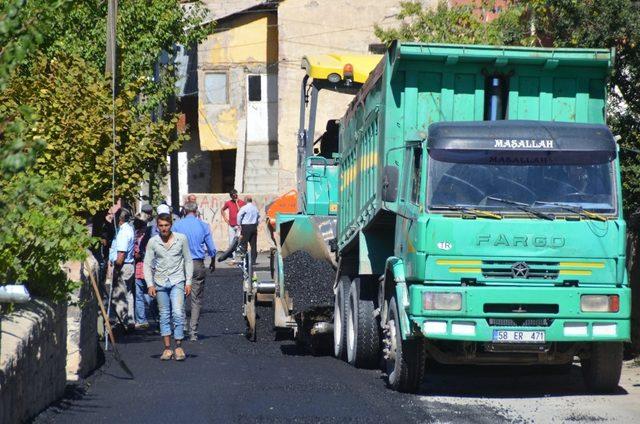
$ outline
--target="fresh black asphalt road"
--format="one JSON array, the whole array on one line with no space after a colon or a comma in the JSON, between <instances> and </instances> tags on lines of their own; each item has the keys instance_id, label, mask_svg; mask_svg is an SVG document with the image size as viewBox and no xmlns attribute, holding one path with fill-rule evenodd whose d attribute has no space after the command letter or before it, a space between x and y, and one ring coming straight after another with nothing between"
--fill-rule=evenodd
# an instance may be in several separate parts
<instances>
[{"instance_id":1,"label":"fresh black asphalt road","mask_svg":"<svg viewBox=\"0 0 640 424\"><path fill-rule=\"evenodd\" d=\"M119 349L123 358L136 376L129 380L108 352L104 365L81 385L68 387L66 398L36 418L35 423L177 423L230 422L251 423L292 422L296 423L343 422L411 422L456 421L495 422L500 414L485 408L428 404L415 395L398 394L387 389L380 372L375 370L359 370L331 357L317 357L300 352L291 340L275 341L273 335L262 332L257 343L252 343L244 337L245 324L241 312L242 295L239 270L231 268L221 268L207 277L205 296L206 300L201 320L201 339L197 342L184 344L188 357L185 362L162 362L158 359L162 348L159 336L151 332L119 336Z\"/></svg>"}]
</instances>

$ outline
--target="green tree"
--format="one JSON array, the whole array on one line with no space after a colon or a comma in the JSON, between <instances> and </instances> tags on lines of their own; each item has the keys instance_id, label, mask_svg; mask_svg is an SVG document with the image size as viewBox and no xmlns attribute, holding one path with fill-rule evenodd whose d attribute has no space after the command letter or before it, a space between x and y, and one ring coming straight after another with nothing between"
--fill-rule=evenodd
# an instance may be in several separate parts
<instances>
[{"instance_id":1,"label":"green tree","mask_svg":"<svg viewBox=\"0 0 640 424\"><path fill-rule=\"evenodd\" d=\"M0 0L0 126L0 232L0 284L15 281L25 281L35 294L61 298L68 292L69 284L60 268L60 263L70 259L80 259L92 241L83 222L88 216L110 205L113 154L116 158L116 196L132 199L146 173L164 166L167 154L176 149L183 140L173 137L177 118L168 114L162 122L152 122L147 112L157 106L164 106L174 90L175 72L170 60L159 68L162 79L153 79L158 57L165 51L171 59L175 43L188 45L199 42L211 30L211 25L202 25L205 10L196 4L185 10L177 0L121 0L118 24L119 93L116 103L116 142L114 150L111 133L112 108L109 82L104 76L106 2L99 0Z\"/></svg>"},{"instance_id":2,"label":"green tree","mask_svg":"<svg viewBox=\"0 0 640 424\"><path fill-rule=\"evenodd\" d=\"M61 264L68 260L81 260L85 255L85 248L90 245L91 240L83 221L73 214L60 194L62 185L61 181L50 178L45 178L32 172L22 172L15 175L10 179L3 181L0 191L0 215L2 219L0 226L0 283L22 282L26 284L32 294L38 296L43 296L59 300L64 299L71 285L62 270Z\"/></svg>"},{"instance_id":3,"label":"green tree","mask_svg":"<svg viewBox=\"0 0 640 424\"><path fill-rule=\"evenodd\" d=\"M172 140L171 133L176 120L153 122L149 115L137 113L135 107L137 93L133 84L127 85L131 90L121 91L116 101L116 145L114 151L111 120L112 104L108 83L98 71L89 67L81 60L66 56L53 60L41 56L31 64L31 72L16 76L0 96L0 110L12 110L22 105L30 108L40 117L23 132L28 139L41 140L43 145L32 169L40 175L60 181L64 187L74 187L60 194L66 201L70 210L79 215L88 216L110 207L114 153L116 162L115 175L116 198L134 199L140 183L148 172L153 171L166 155L179 147L182 139Z\"/></svg>"},{"instance_id":4,"label":"green tree","mask_svg":"<svg viewBox=\"0 0 640 424\"><path fill-rule=\"evenodd\" d=\"M49 28L49 21L37 18L39 16L49 16L64 5L66 1L55 1L43 2L33 9L34 17L27 17L23 12L26 0L9 0L0 2L0 88L4 89L12 74L17 67L25 63L27 56L43 42L43 35ZM36 148L42 145L37 143L27 143L22 136L24 129L33 122L33 111L28 107L21 105L9 111L0 112L0 159L0 177L4 178L27 167L35 158Z\"/></svg>"},{"instance_id":5,"label":"green tree","mask_svg":"<svg viewBox=\"0 0 640 424\"><path fill-rule=\"evenodd\" d=\"M517 44L530 41L529 34L522 23L525 8L516 5L503 13L495 20L487 24L483 22L483 17L475 13L472 6L464 5L449 7L447 2L441 0L435 9L424 8L420 2L400 2L400 11L395 17L401 22L397 28L384 29L377 25L374 30L377 37L382 41L388 44L395 40L415 41L437 43L502 45L507 44Z\"/></svg>"},{"instance_id":6,"label":"green tree","mask_svg":"<svg viewBox=\"0 0 640 424\"><path fill-rule=\"evenodd\" d=\"M60 267L62 261L81 258L90 240L83 225L54 195L60 190L59 182L25 171L34 163L37 153L45 146L42 140L28 136L28 130L39 118L30 107L21 104L9 109L3 103L0 107L0 217L0 284L17 281L26 282L34 294L57 298L62 298L68 290L68 282ZM25 2L20 0L13 0L0 3L0 90L5 88L17 68L25 63L28 57L43 40L42 33L48 29L48 21L35 17L28 19L20 13ZM61 0L41 3L38 15L46 16L65 4Z\"/></svg>"},{"instance_id":7,"label":"green tree","mask_svg":"<svg viewBox=\"0 0 640 424\"><path fill-rule=\"evenodd\" d=\"M640 3L630 0L511 0L507 9L491 22L485 23L482 16L466 6L449 7L443 0L435 9L425 9L417 2L402 2L398 28L387 29L376 27L375 33L385 44L395 40L473 44L604 48L616 48L616 61L610 80L608 122L614 133L621 135L623 152L631 152L622 155L623 185L626 213L632 212L640 207L640 160L637 152L640 148L640 51ZM493 2L483 1L484 7L488 10Z\"/></svg>"},{"instance_id":8,"label":"green tree","mask_svg":"<svg viewBox=\"0 0 640 424\"><path fill-rule=\"evenodd\" d=\"M198 1L191 2L187 10L178 0L128 0L119 2L117 25L118 63L118 78L121 86L125 87L133 83L135 87L145 98L144 106L148 110L166 101L173 92L175 80L175 70L171 65L175 44L190 46L202 41L213 29L213 23L204 23L209 11ZM51 19L53 23L43 38L41 49L50 59L63 54L83 59L87 65L103 71L105 67L107 1L91 0L76 0L68 10L58 9ZM27 17L40 13L38 3L48 0L30 1L23 12ZM168 56L167 61L159 67L161 79L154 79L154 72L160 56L164 51Z\"/></svg>"}]
</instances>

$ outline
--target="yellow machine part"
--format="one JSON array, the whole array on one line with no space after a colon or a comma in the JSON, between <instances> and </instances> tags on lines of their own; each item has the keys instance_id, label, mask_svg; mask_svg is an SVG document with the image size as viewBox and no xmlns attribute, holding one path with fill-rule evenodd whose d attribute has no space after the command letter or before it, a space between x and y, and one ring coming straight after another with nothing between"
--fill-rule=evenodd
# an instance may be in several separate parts
<instances>
[{"instance_id":1,"label":"yellow machine part","mask_svg":"<svg viewBox=\"0 0 640 424\"><path fill-rule=\"evenodd\" d=\"M305 56L302 60L302 69L305 69L308 75L314 79L322 79L326 80L330 74L334 73L339 75L344 80L344 69L345 65L350 64L353 68L353 81L359 83L363 83L368 79L369 75L382 59L384 55L350 55L328 54L323 55Z\"/></svg>"}]
</instances>

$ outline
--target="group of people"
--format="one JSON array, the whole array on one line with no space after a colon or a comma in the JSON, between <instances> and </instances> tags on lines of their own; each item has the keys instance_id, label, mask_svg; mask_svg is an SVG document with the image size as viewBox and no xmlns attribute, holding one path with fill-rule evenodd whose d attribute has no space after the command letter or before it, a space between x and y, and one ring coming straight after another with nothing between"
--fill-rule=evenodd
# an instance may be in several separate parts
<instances>
[{"instance_id":1,"label":"group of people","mask_svg":"<svg viewBox=\"0 0 640 424\"><path fill-rule=\"evenodd\" d=\"M216 249L211 233L210 226L200 218L195 196L189 195L179 217L171 212L171 208L165 204L158 205L154 217L152 205L144 205L141 212L133 216L129 210L121 207L115 214L115 224L113 233L103 235L103 242L106 246L104 237L113 236L109 252L109 260L113 265L112 296L116 318L126 328L149 329L148 314L153 314L157 304L157 319L164 349L160 359L182 361L187 359L182 343L187 331L191 341L198 341L198 326L204 293L206 271L204 262L207 255L211 257L210 269L215 270ZM247 244L251 245L252 259L255 264L257 253L257 230L260 214L249 195L242 202L234 189L222 210L222 217L228 225L230 242L238 236L245 252ZM191 304L191 313L188 325L186 321L185 304L188 297ZM172 335L175 342L175 349L171 345Z\"/></svg>"},{"instance_id":2,"label":"group of people","mask_svg":"<svg viewBox=\"0 0 640 424\"><path fill-rule=\"evenodd\" d=\"M259 211L253 203L252 196L246 196L245 201L239 199L237 191L234 189L229 192L230 198L223 206L221 213L224 220L228 224L229 246L233 245L236 237L239 237L241 249L246 252L247 246L251 246L251 259L254 265L256 264L257 254L257 239L258 225L260 217Z\"/></svg>"}]
</instances>

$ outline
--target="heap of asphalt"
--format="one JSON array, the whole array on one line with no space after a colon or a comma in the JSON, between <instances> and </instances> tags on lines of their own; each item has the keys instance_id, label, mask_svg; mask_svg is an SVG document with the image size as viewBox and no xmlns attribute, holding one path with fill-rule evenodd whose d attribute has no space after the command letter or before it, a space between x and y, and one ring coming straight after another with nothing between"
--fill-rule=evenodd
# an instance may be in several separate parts
<instances>
[{"instance_id":1,"label":"heap of asphalt","mask_svg":"<svg viewBox=\"0 0 640 424\"><path fill-rule=\"evenodd\" d=\"M289 255L283 259L284 283L289 295L293 302L294 311L297 312L307 311L314 308L329 306L333 305L333 285L335 277L335 271L330 263L324 260L315 259L308 253L304 251L296 251Z\"/></svg>"}]
</instances>

